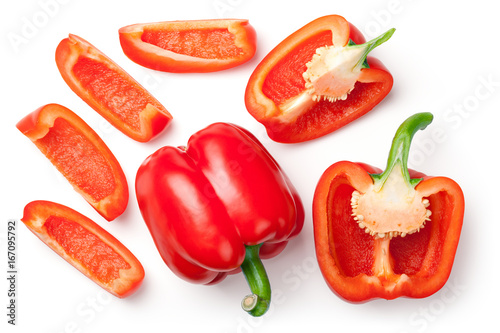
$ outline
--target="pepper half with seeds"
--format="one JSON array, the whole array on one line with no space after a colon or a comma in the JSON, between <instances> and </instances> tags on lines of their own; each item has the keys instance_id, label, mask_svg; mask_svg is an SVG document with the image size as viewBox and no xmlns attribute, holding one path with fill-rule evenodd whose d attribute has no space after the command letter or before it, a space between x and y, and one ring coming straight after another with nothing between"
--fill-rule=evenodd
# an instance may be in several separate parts
<instances>
[{"instance_id":1,"label":"pepper half with seeds","mask_svg":"<svg viewBox=\"0 0 500 333\"><path fill-rule=\"evenodd\" d=\"M429 113L418 113L407 119L399 128L394 138L385 171L360 163L342 161L334 164L325 171L318 183L313 200L313 214L315 245L318 262L326 282L333 291L348 301L361 302L376 298L392 299L402 296L418 298L426 297L438 291L446 282L450 274L459 240L464 216L464 197L460 186L454 181L445 177L428 177L407 167L410 144L415 133L431 123L433 116Z\"/></svg>"},{"instance_id":2,"label":"pepper half with seeds","mask_svg":"<svg viewBox=\"0 0 500 333\"><path fill-rule=\"evenodd\" d=\"M367 43L359 30L339 15L329 15L314 20L292 34L276 46L259 64L250 77L245 94L245 102L248 112L258 121L264 125L270 138L275 141L285 143L293 143L307 141L323 136L340 128L365 114L382 101L392 88L393 77L379 60L366 56L376 47L389 39L395 31L392 29Z\"/></svg>"}]
</instances>

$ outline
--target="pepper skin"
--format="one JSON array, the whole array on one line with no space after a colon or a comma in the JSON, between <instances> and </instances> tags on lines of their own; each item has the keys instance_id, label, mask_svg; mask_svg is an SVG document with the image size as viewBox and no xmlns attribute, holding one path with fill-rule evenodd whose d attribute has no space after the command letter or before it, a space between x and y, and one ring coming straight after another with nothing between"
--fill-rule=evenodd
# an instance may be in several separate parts
<instances>
[{"instance_id":1,"label":"pepper skin","mask_svg":"<svg viewBox=\"0 0 500 333\"><path fill-rule=\"evenodd\" d=\"M125 211L129 197L128 187L125 175L119 163L108 147L89 125L72 111L58 104L49 104L39 108L25 117L16 125L19 130L30 139L51 162L66 178L72 185L75 190L105 218L109 221L113 220Z\"/></svg>"},{"instance_id":2,"label":"pepper skin","mask_svg":"<svg viewBox=\"0 0 500 333\"><path fill-rule=\"evenodd\" d=\"M215 19L209 20L175 21L140 24L136 24L124 27L119 30L120 41L123 51L130 59L138 64L151 69L168 72L184 73L195 72L214 72L234 67L248 61L254 56L256 49L256 32L247 20L235 19Z\"/></svg>"},{"instance_id":3,"label":"pepper skin","mask_svg":"<svg viewBox=\"0 0 500 333\"><path fill-rule=\"evenodd\" d=\"M269 307L271 290L264 268L259 258L272 258L283 250L289 240L298 234L303 227L304 213L300 198L285 174L263 146L251 133L235 125L217 122L194 134L186 147L163 147L146 159L137 172L136 191L140 210L163 260L176 275L192 283L213 284L222 281L226 275L238 272L240 267L245 275L253 293L243 300L242 307L252 315L259 316L265 313Z\"/></svg>"},{"instance_id":4,"label":"pepper skin","mask_svg":"<svg viewBox=\"0 0 500 333\"><path fill-rule=\"evenodd\" d=\"M380 61L366 55L374 48L389 39L393 33L393 29L367 43L359 30L340 16L332 15L316 19L295 32L280 43L261 61L252 74L247 85L245 96L245 102L248 112L258 121L264 125L270 138L275 141L285 143L295 143L314 139L323 136L336 130L367 113L389 93L393 84L393 78Z\"/></svg>"},{"instance_id":5,"label":"pepper skin","mask_svg":"<svg viewBox=\"0 0 500 333\"><path fill-rule=\"evenodd\" d=\"M56 63L60 73L66 83L77 95L115 127L129 137L140 142L147 142L163 131L170 122L172 117L165 107L134 79L114 62L91 44L78 36L70 34L68 38L62 40L56 50Z\"/></svg>"},{"instance_id":6,"label":"pepper skin","mask_svg":"<svg viewBox=\"0 0 500 333\"><path fill-rule=\"evenodd\" d=\"M445 284L451 271L462 227L464 211L464 199L462 191L457 183L447 177L429 177L407 168L408 153L411 140L415 132L426 127L432 120L432 114L422 113L411 117L401 125L394 139L386 169L383 173L378 169L365 164L342 161L334 164L325 171L318 183L313 200L313 213L315 245L318 262L325 280L332 290L346 300L353 302L361 302L376 298L392 299L403 296L415 298L422 298L433 294Z\"/></svg>"},{"instance_id":7,"label":"pepper skin","mask_svg":"<svg viewBox=\"0 0 500 333\"><path fill-rule=\"evenodd\" d=\"M141 284L145 275L143 267L134 255L117 239L90 219L70 208L53 202L45 201L34 201L25 206L22 222L42 241L69 263L97 284L112 294L120 298L128 296L135 292Z\"/></svg>"}]
</instances>

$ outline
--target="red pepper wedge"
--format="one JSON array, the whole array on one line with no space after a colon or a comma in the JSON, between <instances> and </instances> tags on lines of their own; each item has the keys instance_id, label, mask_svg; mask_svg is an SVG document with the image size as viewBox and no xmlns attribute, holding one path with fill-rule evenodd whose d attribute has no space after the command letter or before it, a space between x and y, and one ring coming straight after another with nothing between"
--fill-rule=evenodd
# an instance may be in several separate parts
<instances>
[{"instance_id":1,"label":"red pepper wedge","mask_svg":"<svg viewBox=\"0 0 500 333\"><path fill-rule=\"evenodd\" d=\"M258 121L264 125L270 138L275 141L285 143L295 143L314 139L323 136L336 130L367 113L389 93L393 84L393 77L379 60L366 56L372 49L384 42L392 36L394 29L367 43L359 30L340 16L331 15L316 19L295 32L278 44L260 63L253 72L248 82L245 94L245 102L248 112Z\"/></svg>"},{"instance_id":2,"label":"red pepper wedge","mask_svg":"<svg viewBox=\"0 0 500 333\"><path fill-rule=\"evenodd\" d=\"M60 73L67 84L77 95L115 127L129 137L140 142L147 142L163 131L170 122L172 117L162 104L134 79L113 61L87 41L75 35L70 34L68 38L62 40L56 50L56 62Z\"/></svg>"},{"instance_id":3,"label":"red pepper wedge","mask_svg":"<svg viewBox=\"0 0 500 333\"><path fill-rule=\"evenodd\" d=\"M117 239L90 219L69 207L53 202L40 200L31 202L25 207L22 222L42 241L69 263L97 284L115 296L122 298L130 295L138 289L142 282L145 274L143 267L134 255Z\"/></svg>"},{"instance_id":4,"label":"red pepper wedge","mask_svg":"<svg viewBox=\"0 0 500 333\"><path fill-rule=\"evenodd\" d=\"M386 169L383 173L378 169L365 164L344 161L338 162L329 167L320 178L313 198L313 220L316 253L320 268L327 283L333 291L348 301L361 302L376 298L392 299L403 296L415 298L422 298L433 294L445 284L450 274L459 240L464 216L464 197L460 186L454 181L446 177L430 177L407 168L408 153L413 135L420 129L424 129L432 120L432 113L420 113L408 118L399 128L394 138Z\"/></svg>"},{"instance_id":5,"label":"red pepper wedge","mask_svg":"<svg viewBox=\"0 0 500 333\"><path fill-rule=\"evenodd\" d=\"M109 221L113 220L124 212L127 206L129 197L128 187L125 175L119 163L111 151L97 134L86 122L73 112L65 107L57 104L49 104L39 108L26 116L16 124L17 128L33 142L38 148L65 177L73 186L76 191L83 196L85 200L105 218Z\"/></svg>"},{"instance_id":6,"label":"red pepper wedge","mask_svg":"<svg viewBox=\"0 0 500 333\"><path fill-rule=\"evenodd\" d=\"M256 49L256 32L246 19L213 19L208 20L171 21L130 25L119 29L120 42L124 52L130 59L138 64L151 69L168 72L186 73L193 72L214 72L234 67L248 61L254 56Z\"/></svg>"},{"instance_id":7,"label":"red pepper wedge","mask_svg":"<svg viewBox=\"0 0 500 333\"><path fill-rule=\"evenodd\" d=\"M137 172L136 191L139 207L161 256L170 269L181 278L193 283L212 284L220 282L229 274L236 273L241 268L254 294L244 298L243 308L252 315L259 316L265 313L270 305L271 289L265 270L259 258L272 258L283 250L289 240L301 231L304 219L304 210L299 196L287 177L276 162L258 140L246 130L233 124L216 123L194 134L189 140L187 147L163 147L146 159Z\"/></svg>"}]
</instances>

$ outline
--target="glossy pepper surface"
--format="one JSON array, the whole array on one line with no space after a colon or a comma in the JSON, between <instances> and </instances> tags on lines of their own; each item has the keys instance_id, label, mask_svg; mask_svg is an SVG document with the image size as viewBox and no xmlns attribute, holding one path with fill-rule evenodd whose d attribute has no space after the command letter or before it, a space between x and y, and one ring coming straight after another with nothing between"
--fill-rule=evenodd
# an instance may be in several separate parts
<instances>
[{"instance_id":1,"label":"glossy pepper surface","mask_svg":"<svg viewBox=\"0 0 500 333\"><path fill-rule=\"evenodd\" d=\"M137 290L141 284L145 275L143 267L136 257L117 239L90 219L69 207L53 202L40 200L32 202L25 206L22 222L42 241L69 263L97 284L114 295L121 298L128 296Z\"/></svg>"},{"instance_id":2,"label":"glossy pepper surface","mask_svg":"<svg viewBox=\"0 0 500 333\"><path fill-rule=\"evenodd\" d=\"M417 298L426 297L436 292L446 283L451 271L461 232L464 212L464 197L461 189L455 181L445 177L430 177L407 168L408 154L411 140L415 132L426 127L432 120L432 114L422 113L411 117L402 124L394 138L386 169L383 173L378 169L365 164L342 161L334 164L326 170L320 179L315 192L313 204L314 238L318 262L326 282L333 291L348 301L361 302L376 298L392 299L402 296Z\"/></svg>"},{"instance_id":3,"label":"glossy pepper surface","mask_svg":"<svg viewBox=\"0 0 500 333\"><path fill-rule=\"evenodd\" d=\"M256 32L246 19L214 19L209 20L172 21L140 24L136 24L124 27L119 30L120 42L124 53L133 61L148 68L162 71L182 73L193 72L214 72L234 67L248 61L254 56L256 49Z\"/></svg>"},{"instance_id":4,"label":"glossy pepper surface","mask_svg":"<svg viewBox=\"0 0 500 333\"><path fill-rule=\"evenodd\" d=\"M300 198L289 180L272 157L253 135L238 126L225 123L216 123L194 134L189 141L187 147L163 147L146 159L137 172L136 191L140 209L157 247L164 261L176 275L192 283L207 284L219 283L228 274L238 272L241 267L254 294L245 298L242 304L245 310L256 317L265 313L269 306L271 289L264 268L259 258L271 258L283 250L289 240L298 234L303 226L304 212Z\"/></svg>"},{"instance_id":5,"label":"glossy pepper surface","mask_svg":"<svg viewBox=\"0 0 500 333\"><path fill-rule=\"evenodd\" d=\"M79 194L108 221L113 220L124 212L127 206L129 197L128 186L125 175L119 163L111 151L94 130L82 119L72 111L62 105L54 104L48 104L32 112L18 122L17 128L33 142L38 148L65 177Z\"/></svg>"},{"instance_id":6,"label":"glossy pepper surface","mask_svg":"<svg viewBox=\"0 0 500 333\"><path fill-rule=\"evenodd\" d=\"M266 127L269 137L277 142L292 143L315 139L338 129L367 113L389 93L393 84L393 77L379 60L367 56L369 52L392 36L394 29L388 31L379 37L365 43L365 39L359 30L340 16L332 15L316 19L295 32L280 43L261 61L252 74L246 87L245 100L247 109L252 116Z\"/></svg>"},{"instance_id":7,"label":"glossy pepper surface","mask_svg":"<svg viewBox=\"0 0 500 333\"><path fill-rule=\"evenodd\" d=\"M94 46L82 38L72 34L60 42L56 50L56 63L60 73L66 83L77 95L102 116L112 125L130 138L140 142L149 141L163 131L170 122L172 117L165 107L132 77L112 60Z\"/></svg>"}]
</instances>

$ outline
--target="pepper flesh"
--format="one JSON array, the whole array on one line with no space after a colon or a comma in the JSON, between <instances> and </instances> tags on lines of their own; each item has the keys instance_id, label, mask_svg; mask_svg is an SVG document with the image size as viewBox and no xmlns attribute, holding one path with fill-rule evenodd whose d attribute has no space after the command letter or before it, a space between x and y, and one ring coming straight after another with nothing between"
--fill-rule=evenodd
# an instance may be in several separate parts
<instances>
[{"instance_id":1,"label":"pepper flesh","mask_svg":"<svg viewBox=\"0 0 500 333\"><path fill-rule=\"evenodd\" d=\"M260 63L250 77L245 94L245 102L248 112L258 121L264 125L270 138L278 142L292 143L310 140L323 136L336 130L367 113L389 93L393 84L393 78L381 62L371 56L364 61L368 52L392 35L393 30L366 44L364 38L358 29L337 14L316 19L292 34L275 47ZM329 66L322 66L323 59ZM337 50L340 56L336 57Z\"/></svg>"},{"instance_id":2,"label":"pepper flesh","mask_svg":"<svg viewBox=\"0 0 500 333\"><path fill-rule=\"evenodd\" d=\"M418 298L426 297L438 291L446 282L451 271L462 227L464 210L464 199L462 191L457 183L447 177L429 177L407 168L409 144L416 130L423 129L432 119L432 114L422 113L409 118L400 128L395 137L385 172L365 164L342 161L334 164L326 170L318 182L313 201L313 216L315 245L318 262L326 282L333 291L348 301L361 302L376 298L392 299L403 296ZM358 219L359 197L352 200L353 196L367 196L370 203L370 193L384 193L385 199L364 208L364 214L369 215L368 207L374 212L373 217L385 216L383 220L371 219L381 229L372 230L370 225L359 225L367 221ZM404 193L417 198L416 204L413 200L404 201L408 212L404 218L400 218L401 209L392 210L401 204L401 186L394 186L392 177L406 185ZM421 205L424 217L419 213L412 214L412 205ZM405 225L409 228L406 232L402 229ZM425 213L432 210L432 215Z\"/></svg>"},{"instance_id":3,"label":"pepper flesh","mask_svg":"<svg viewBox=\"0 0 500 333\"><path fill-rule=\"evenodd\" d=\"M119 163L111 151L97 134L78 116L70 110L58 104L49 104L41 107L28 115L18 122L17 128L33 142L39 149L66 178L73 186L75 190L105 218L109 221L113 220L124 212L127 206L129 196L128 187L125 175Z\"/></svg>"},{"instance_id":4,"label":"pepper flesh","mask_svg":"<svg viewBox=\"0 0 500 333\"><path fill-rule=\"evenodd\" d=\"M170 122L172 117L162 104L126 72L104 54L87 41L75 35L70 34L68 38L62 40L56 50L56 63L60 73L64 80L75 93L91 107L107 120L116 128L132 139L141 142L149 141L163 131Z\"/></svg>"},{"instance_id":5,"label":"pepper flesh","mask_svg":"<svg viewBox=\"0 0 500 333\"><path fill-rule=\"evenodd\" d=\"M97 284L117 297L122 298L130 295L138 289L144 277L144 270L141 264L133 254L118 240L91 220L70 208L53 202L39 200L32 202L25 206L22 222L42 241L69 263Z\"/></svg>"},{"instance_id":6,"label":"pepper flesh","mask_svg":"<svg viewBox=\"0 0 500 333\"><path fill-rule=\"evenodd\" d=\"M120 42L124 53L133 61L148 68L161 71L182 73L197 72L214 72L234 67L246 62L254 56L256 49L256 32L247 20L231 19L215 19L209 20L175 21L140 24L136 24L124 27L119 30Z\"/></svg>"},{"instance_id":7,"label":"pepper flesh","mask_svg":"<svg viewBox=\"0 0 500 333\"><path fill-rule=\"evenodd\" d=\"M283 250L289 240L297 235L303 227L304 213L300 198L290 182L273 158L251 133L235 125L224 123L216 123L194 134L185 148L164 147L146 159L137 172L136 190L139 207L162 258L172 271L180 277L192 283L211 284L220 282L229 274L238 272L240 267L248 280L256 300L256 306L243 307L255 316L260 316L268 310L270 299L270 289L265 271L259 259L273 257ZM250 298L245 298L243 304L248 305Z\"/></svg>"}]
</instances>

